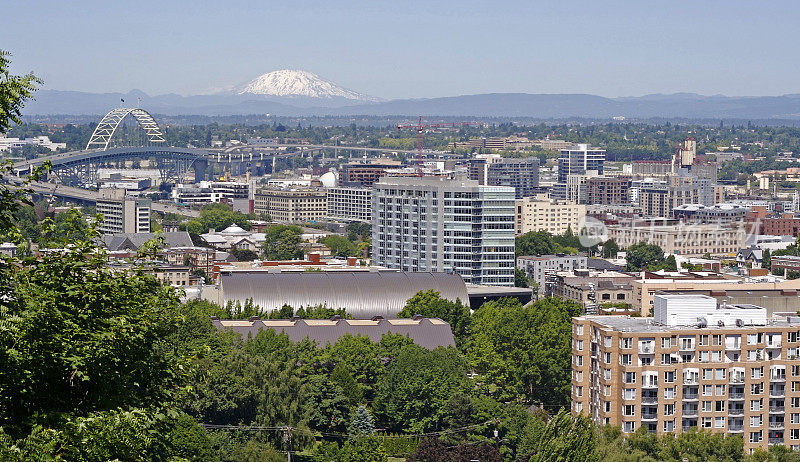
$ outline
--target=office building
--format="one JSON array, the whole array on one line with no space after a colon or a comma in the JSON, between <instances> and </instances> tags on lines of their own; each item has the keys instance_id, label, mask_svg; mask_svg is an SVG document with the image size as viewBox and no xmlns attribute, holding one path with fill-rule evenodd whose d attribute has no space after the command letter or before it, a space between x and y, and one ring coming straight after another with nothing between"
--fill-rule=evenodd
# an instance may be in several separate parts
<instances>
[{"instance_id":1,"label":"office building","mask_svg":"<svg viewBox=\"0 0 800 462\"><path fill-rule=\"evenodd\" d=\"M589 416L596 424L620 426L624 433L631 433L643 426L649 432L660 434L678 433L695 429L742 436L746 452L772 445L785 445L793 449L800 448L800 318L794 316L768 321L765 309L754 305L719 305L713 297L677 295L656 295L653 318L619 316L586 316L573 318L572 335L572 413Z\"/></svg>"},{"instance_id":2,"label":"office building","mask_svg":"<svg viewBox=\"0 0 800 462\"><path fill-rule=\"evenodd\" d=\"M255 214L267 214L274 221L285 223L297 223L321 221L327 218L326 191L316 189L277 189L265 188L255 194L254 209Z\"/></svg>"},{"instance_id":3,"label":"office building","mask_svg":"<svg viewBox=\"0 0 800 462\"><path fill-rule=\"evenodd\" d=\"M514 188L500 186L483 186L472 180L452 180L426 177L414 178L387 177L374 184L372 220L372 256L374 265L407 271L432 271L457 273L468 283L489 285L514 286L515 249L514 232Z\"/></svg>"},{"instance_id":4,"label":"office building","mask_svg":"<svg viewBox=\"0 0 800 462\"><path fill-rule=\"evenodd\" d=\"M127 196L124 189L100 189L100 197L96 202L96 212L104 217L99 227L99 231L103 234L136 233L150 233L151 200Z\"/></svg>"},{"instance_id":5,"label":"office building","mask_svg":"<svg viewBox=\"0 0 800 462\"><path fill-rule=\"evenodd\" d=\"M545 231L555 235L564 234L568 229L577 234L581 224L586 215L586 205L548 199L542 196L537 197L527 197L516 201L515 226L515 231L518 236L532 231Z\"/></svg>"},{"instance_id":6,"label":"office building","mask_svg":"<svg viewBox=\"0 0 800 462\"><path fill-rule=\"evenodd\" d=\"M358 187L339 186L339 187L326 188L326 202L328 218L345 221L358 221L371 222L372 212L372 188Z\"/></svg>"},{"instance_id":7,"label":"office building","mask_svg":"<svg viewBox=\"0 0 800 462\"><path fill-rule=\"evenodd\" d=\"M250 185L245 182L217 181L202 181L198 183L190 185L184 184L176 184L171 193L173 201L177 203L186 205L215 203L224 202L229 203L238 199L250 199Z\"/></svg>"}]
</instances>

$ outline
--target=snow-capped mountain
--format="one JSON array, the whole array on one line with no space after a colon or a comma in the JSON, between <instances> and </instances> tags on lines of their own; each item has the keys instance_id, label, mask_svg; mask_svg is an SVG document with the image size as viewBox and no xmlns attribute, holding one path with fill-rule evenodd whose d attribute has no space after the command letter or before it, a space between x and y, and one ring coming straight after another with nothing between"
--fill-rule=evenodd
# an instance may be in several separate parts
<instances>
[{"instance_id":1,"label":"snow-capped mountain","mask_svg":"<svg viewBox=\"0 0 800 462\"><path fill-rule=\"evenodd\" d=\"M376 102L382 100L373 97L355 92L344 88L311 72L299 70L278 70L264 74L237 88L234 92L240 95L252 94L270 96L352 100L360 102Z\"/></svg>"}]
</instances>

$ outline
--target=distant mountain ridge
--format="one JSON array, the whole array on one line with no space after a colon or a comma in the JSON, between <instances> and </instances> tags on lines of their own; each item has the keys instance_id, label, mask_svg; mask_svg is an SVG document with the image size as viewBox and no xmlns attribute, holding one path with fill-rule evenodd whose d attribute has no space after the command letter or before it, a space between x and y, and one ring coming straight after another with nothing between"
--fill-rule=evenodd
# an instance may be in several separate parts
<instances>
[{"instance_id":1,"label":"distant mountain ridge","mask_svg":"<svg viewBox=\"0 0 800 462\"><path fill-rule=\"evenodd\" d=\"M800 94L749 97L707 96L686 93L632 97L610 98L586 94L550 94L496 93L420 99L405 99L377 102L358 100L332 94L326 97L317 97L298 94L290 95L256 94L241 90L236 92L189 96L171 94L151 96L137 90L126 93L108 93L100 94L70 91L42 90L35 93L36 100L26 104L23 113L31 115L71 115L104 114L120 104L120 98L132 103L140 96L142 107L153 113L168 115L199 115L214 116L268 114L280 116L319 116L352 115L381 116L385 115L418 116L524 117L548 119L580 117L604 119L619 116L630 118L750 119L800 119Z\"/></svg>"}]
</instances>

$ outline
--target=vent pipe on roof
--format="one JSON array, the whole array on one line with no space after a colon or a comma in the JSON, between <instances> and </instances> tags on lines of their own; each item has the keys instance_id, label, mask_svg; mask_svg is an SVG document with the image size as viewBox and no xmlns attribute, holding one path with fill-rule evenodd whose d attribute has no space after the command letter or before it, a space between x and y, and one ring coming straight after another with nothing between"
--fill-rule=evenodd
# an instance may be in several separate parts
<instances>
[{"instance_id":1,"label":"vent pipe on roof","mask_svg":"<svg viewBox=\"0 0 800 462\"><path fill-rule=\"evenodd\" d=\"M335 315L330 318L331 321L339 321L341 320L341 316L339 315Z\"/></svg>"},{"instance_id":2,"label":"vent pipe on roof","mask_svg":"<svg viewBox=\"0 0 800 462\"><path fill-rule=\"evenodd\" d=\"M418 321L422 320L423 319L423 315L419 314L415 314L412 318L413 320Z\"/></svg>"},{"instance_id":3,"label":"vent pipe on roof","mask_svg":"<svg viewBox=\"0 0 800 462\"><path fill-rule=\"evenodd\" d=\"M213 321L219 321L220 319L219 317L215 316L210 316L210 319Z\"/></svg>"},{"instance_id":4,"label":"vent pipe on roof","mask_svg":"<svg viewBox=\"0 0 800 462\"><path fill-rule=\"evenodd\" d=\"M383 320L384 320L383 316L377 315L372 318L372 321L376 321L379 322Z\"/></svg>"},{"instance_id":5,"label":"vent pipe on roof","mask_svg":"<svg viewBox=\"0 0 800 462\"><path fill-rule=\"evenodd\" d=\"M251 316L249 319L250 322L254 322L259 320L261 319L257 316Z\"/></svg>"},{"instance_id":6,"label":"vent pipe on roof","mask_svg":"<svg viewBox=\"0 0 800 462\"><path fill-rule=\"evenodd\" d=\"M301 319L300 316L295 315L288 319L292 322L296 322L300 320Z\"/></svg>"}]
</instances>

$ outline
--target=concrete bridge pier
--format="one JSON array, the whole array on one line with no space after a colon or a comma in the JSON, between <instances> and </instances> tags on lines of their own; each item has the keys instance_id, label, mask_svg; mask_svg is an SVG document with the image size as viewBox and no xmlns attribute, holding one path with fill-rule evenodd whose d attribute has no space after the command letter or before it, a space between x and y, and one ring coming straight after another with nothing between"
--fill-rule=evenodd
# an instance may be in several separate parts
<instances>
[{"instance_id":1,"label":"concrete bridge pier","mask_svg":"<svg viewBox=\"0 0 800 462\"><path fill-rule=\"evenodd\" d=\"M195 178L194 182L197 183L206 179L206 172L208 165L208 161L199 159L194 162L194 168Z\"/></svg>"}]
</instances>

